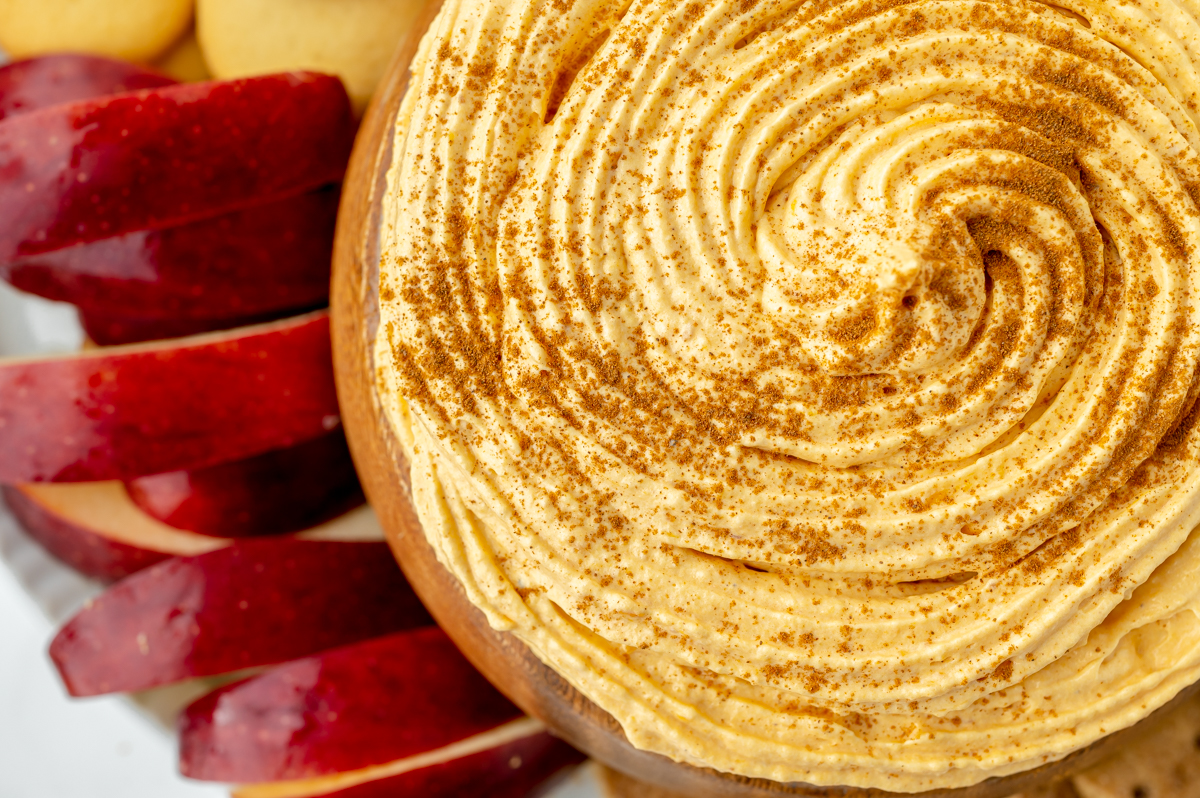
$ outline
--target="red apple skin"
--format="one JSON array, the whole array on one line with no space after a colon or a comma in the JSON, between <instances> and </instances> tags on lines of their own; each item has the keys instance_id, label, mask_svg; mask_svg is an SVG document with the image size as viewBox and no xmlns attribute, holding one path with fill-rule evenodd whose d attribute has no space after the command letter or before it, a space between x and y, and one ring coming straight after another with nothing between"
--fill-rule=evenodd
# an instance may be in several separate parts
<instances>
[{"instance_id":1,"label":"red apple skin","mask_svg":"<svg viewBox=\"0 0 1200 798\"><path fill-rule=\"evenodd\" d=\"M50 512L18 487L2 486L4 502L28 534L52 555L81 574L105 582L119 580L171 557L172 553L128 545L67 521Z\"/></svg>"},{"instance_id":2,"label":"red apple skin","mask_svg":"<svg viewBox=\"0 0 1200 798\"><path fill-rule=\"evenodd\" d=\"M101 350L54 359L9 361L0 365L0 483L124 479L176 470L194 470L309 441L340 425L333 379L327 314L322 312L262 326L167 343Z\"/></svg>"},{"instance_id":3,"label":"red apple skin","mask_svg":"<svg viewBox=\"0 0 1200 798\"><path fill-rule=\"evenodd\" d=\"M246 783L301 779L362 769L434 750L496 728L523 714L476 671L441 630L434 627L381 638L284 665L262 675L222 688L191 705L180 718L182 774L196 779Z\"/></svg>"},{"instance_id":4,"label":"red apple skin","mask_svg":"<svg viewBox=\"0 0 1200 798\"><path fill-rule=\"evenodd\" d=\"M0 263L132 232L176 226L292 196L342 179L356 128L346 92L337 78L314 73L297 72L236 80L177 85L60 105L10 117L0 125Z\"/></svg>"},{"instance_id":5,"label":"red apple skin","mask_svg":"<svg viewBox=\"0 0 1200 798\"><path fill-rule=\"evenodd\" d=\"M498 747L437 765L327 793L325 798L395 798L399 796L422 796L426 798L525 798L538 794L535 790L565 768L582 762L585 757L566 743L544 731Z\"/></svg>"},{"instance_id":6,"label":"red apple skin","mask_svg":"<svg viewBox=\"0 0 1200 798\"><path fill-rule=\"evenodd\" d=\"M72 696L87 696L140 690L177 681L277 663L433 622L403 577L385 542L315 542L286 537L244 541L198 557L169 559L125 579L94 600L62 628L50 646L50 654Z\"/></svg>"},{"instance_id":7,"label":"red apple skin","mask_svg":"<svg viewBox=\"0 0 1200 798\"><path fill-rule=\"evenodd\" d=\"M131 499L146 513L175 528L224 537L247 537L286 533L307 529L346 512L366 502L341 429L306 443L247 459L190 472L183 471L138 478L127 485Z\"/></svg>"},{"instance_id":8,"label":"red apple skin","mask_svg":"<svg viewBox=\"0 0 1200 798\"><path fill-rule=\"evenodd\" d=\"M0 264L0 276L22 291L74 304L96 316L98 328L105 318L121 318L144 322L177 323L185 334L216 328L195 321L245 319L320 307L327 304L332 246L340 188L333 186L253 208L163 230L140 231Z\"/></svg>"},{"instance_id":9,"label":"red apple skin","mask_svg":"<svg viewBox=\"0 0 1200 798\"><path fill-rule=\"evenodd\" d=\"M399 796L422 796L426 798L526 798L538 794L537 789L566 767L582 762L586 758L567 744L544 731L504 745L445 763L327 793L324 798L395 798Z\"/></svg>"},{"instance_id":10,"label":"red apple skin","mask_svg":"<svg viewBox=\"0 0 1200 798\"><path fill-rule=\"evenodd\" d=\"M0 68L0 119L44 108L106 95L151 89L177 84L174 79L132 63L103 57L79 54L56 54L13 62Z\"/></svg>"},{"instance_id":11,"label":"red apple skin","mask_svg":"<svg viewBox=\"0 0 1200 798\"><path fill-rule=\"evenodd\" d=\"M548 786L547 782L565 768L582 762L585 757L566 743L542 731L499 746L438 764L328 792L308 793L315 798L396 798L400 796L420 796L424 798L530 798L543 792L537 788ZM253 789L234 792L235 798L251 798L253 793Z\"/></svg>"},{"instance_id":12,"label":"red apple skin","mask_svg":"<svg viewBox=\"0 0 1200 798\"><path fill-rule=\"evenodd\" d=\"M173 528L146 514L132 501L124 484L116 481L66 484L27 484L1 487L5 502L29 535L51 554L87 576L110 583L171 557L193 557L233 545L238 538L218 537ZM363 507L295 534L299 539L325 541L383 541L383 533L370 509Z\"/></svg>"},{"instance_id":13,"label":"red apple skin","mask_svg":"<svg viewBox=\"0 0 1200 798\"><path fill-rule=\"evenodd\" d=\"M175 318L171 319L116 317L110 316L101 311L81 309L79 313L80 321L90 341L102 347L122 346L132 344L177 339L219 331L224 331L276 321L295 315L295 311L288 310L265 314L260 316L208 319Z\"/></svg>"}]
</instances>

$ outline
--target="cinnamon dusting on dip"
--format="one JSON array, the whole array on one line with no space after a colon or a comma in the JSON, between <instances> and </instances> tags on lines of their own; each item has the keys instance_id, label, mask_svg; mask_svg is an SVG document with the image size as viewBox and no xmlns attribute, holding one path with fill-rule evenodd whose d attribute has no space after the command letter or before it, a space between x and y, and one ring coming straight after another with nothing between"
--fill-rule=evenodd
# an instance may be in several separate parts
<instances>
[{"instance_id":1,"label":"cinnamon dusting on dip","mask_svg":"<svg viewBox=\"0 0 1200 798\"><path fill-rule=\"evenodd\" d=\"M583 0L448 0L422 45L396 127L383 234L379 392L411 464L413 497L430 543L494 626L512 631L583 693L616 717L634 744L695 765L783 781L915 791L964 786L1051 762L1147 715L1200 676L1200 402L1200 24L1184 4L949 0L781 0L694 2Z\"/></svg>"}]
</instances>

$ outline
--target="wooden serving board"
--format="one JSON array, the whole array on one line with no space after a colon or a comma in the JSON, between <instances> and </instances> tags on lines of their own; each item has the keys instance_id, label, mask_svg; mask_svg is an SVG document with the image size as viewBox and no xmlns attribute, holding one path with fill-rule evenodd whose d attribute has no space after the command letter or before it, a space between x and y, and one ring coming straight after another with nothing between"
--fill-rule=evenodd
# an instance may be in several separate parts
<instances>
[{"instance_id":1,"label":"wooden serving board","mask_svg":"<svg viewBox=\"0 0 1200 798\"><path fill-rule=\"evenodd\" d=\"M408 82L408 67L422 33L435 16L441 2L430 2L412 37L400 48L363 122L344 185L334 255L332 297L334 358L344 424L361 479L405 574L438 622L482 673L526 712L544 722L552 731L603 764L639 781L694 798L767 798L771 796L807 796L811 798L886 798L900 794L875 789L824 787L747 778L674 762L663 756L632 747L615 719L578 692L511 634L492 630L482 613L469 602L457 580L439 562L427 542L411 500L409 468L382 412L375 392L373 349L378 320L379 217L390 161L394 121ZM1133 729L1115 734L1060 761L1020 774L987 781L968 788L921 793L922 798L1001 798L1079 772L1122 744Z\"/></svg>"}]
</instances>

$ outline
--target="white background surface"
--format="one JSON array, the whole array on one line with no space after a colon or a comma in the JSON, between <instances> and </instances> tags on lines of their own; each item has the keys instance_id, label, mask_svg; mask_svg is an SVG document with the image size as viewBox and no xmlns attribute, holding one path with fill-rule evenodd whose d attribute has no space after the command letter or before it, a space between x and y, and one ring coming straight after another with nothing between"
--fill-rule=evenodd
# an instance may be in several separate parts
<instances>
[{"instance_id":1,"label":"white background surface","mask_svg":"<svg viewBox=\"0 0 1200 798\"><path fill-rule=\"evenodd\" d=\"M100 589L53 560L21 533L0 503L0 609L0 798L217 798L229 795L225 787L188 781L177 775L175 740L123 697L69 700L46 653L56 622L70 615L91 594ZM71 307L18 295L0 281L0 356L74 351L83 337ZM588 769L580 769L553 793L552 798L598 798L599 792Z\"/></svg>"},{"instance_id":2,"label":"white background surface","mask_svg":"<svg viewBox=\"0 0 1200 798\"><path fill-rule=\"evenodd\" d=\"M224 788L185 781L175 773L175 743L118 697L69 702L44 651L54 631L37 606L21 589L8 567L0 570L0 798L132 798L141 796L167 798L216 798L228 795Z\"/></svg>"},{"instance_id":3,"label":"white background surface","mask_svg":"<svg viewBox=\"0 0 1200 798\"><path fill-rule=\"evenodd\" d=\"M55 629L50 618L70 614L94 587L60 567L14 529L14 523L0 505L0 552L7 566L0 566L0 798L216 798L229 794L222 787L185 781L175 771L175 742L123 699L114 697L76 701L68 699L45 652ZM0 355L6 356L75 350L82 338L71 307L20 296L0 282Z\"/></svg>"}]
</instances>

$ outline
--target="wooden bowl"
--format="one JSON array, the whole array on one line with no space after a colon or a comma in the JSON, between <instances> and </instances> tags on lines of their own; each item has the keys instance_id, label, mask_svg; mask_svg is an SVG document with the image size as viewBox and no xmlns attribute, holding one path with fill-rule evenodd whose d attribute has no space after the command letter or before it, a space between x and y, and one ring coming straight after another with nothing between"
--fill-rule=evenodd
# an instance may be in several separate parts
<instances>
[{"instance_id":1,"label":"wooden bowl","mask_svg":"<svg viewBox=\"0 0 1200 798\"><path fill-rule=\"evenodd\" d=\"M431 1L410 38L400 48L364 119L344 184L334 254L332 296L333 346L339 397L349 443L366 492L377 513L404 572L434 617L471 661L496 686L528 714L541 720L556 734L600 762L635 779L695 798L766 798L770 796L808 796L812 798L885 798L902 794L875 789L825 787L747 778L683 764L631 746L615 719L579 693L512 634L492 630L482 613L470 603L456 578L439 563L422 530L411 499L409 467L381 409L375 391L373 349L378 320L379 215L390 161L394 121L408 81L408 67L420 38L441 5ZM1005 778L994 778L967 788L919 793L924 798L999 798L1069 776L1096 762L1135 731L1136 727L1112 735L1057 762ZM1165 712L1186 697L1182 695L1159 712Z\"/></svg>"}]
</instances>

